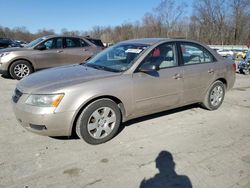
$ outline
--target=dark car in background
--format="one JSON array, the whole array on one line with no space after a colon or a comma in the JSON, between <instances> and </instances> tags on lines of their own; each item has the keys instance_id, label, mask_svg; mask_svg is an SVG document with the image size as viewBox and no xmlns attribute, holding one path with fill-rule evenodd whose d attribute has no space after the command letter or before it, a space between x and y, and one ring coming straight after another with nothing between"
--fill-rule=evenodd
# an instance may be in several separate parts
<instances>
[{"instance_id":1,"label":"dark car in background","mask_svg":"<svg viewBox=\"0 0 250 188\"><path fill-rule=\"evenodd\" d=\"M7 38L0 38L0 49L14 47L22 47L20 44L11 39Z\"/></svg>"},{"instance_id":2,"label":"dark car in background","mask_svg":"<svg viewBox=\"0 0 250 188\"><path fill-rule=\"evenodd\" d=\"M79 38L81 37L62 36L58 36L54 35L52 36L47 36L39 38L31 42L22 48L9 48L0 50L0 73L10 76L15 79L21 79L26 76L37 70L70 64L78 64L83 62L89 59L93 56L99 52L104 48L101 40L95 39L89 37Z\"/></svg>"},{"instance_id":3,"label":"dark car in background","mask_svg":"<svg viewBox=\"0 0 250 188\"><path fill-rule=\"evenodd\" d=\"M19 44L21 47L25 47L28 43L25 41L19 40L15 40L15 43Z\"/></svg>"}]
</instances>

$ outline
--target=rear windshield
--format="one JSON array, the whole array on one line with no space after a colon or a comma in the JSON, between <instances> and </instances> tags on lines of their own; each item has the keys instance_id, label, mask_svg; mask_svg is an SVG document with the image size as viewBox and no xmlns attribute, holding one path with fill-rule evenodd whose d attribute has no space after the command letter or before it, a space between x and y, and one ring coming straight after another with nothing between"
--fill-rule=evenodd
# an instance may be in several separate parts
<instances>
[{"instance_id":1,"label":"rear windshield","mask_svg":"<svg viewBox=\"0 0 250 188\"><path fill-rule=\"evenodd\" d=\"M104 46L101 40L88 38L86 39L89 40L89 41L97 46L104 47Z\"/></svg>"}]
</instances>

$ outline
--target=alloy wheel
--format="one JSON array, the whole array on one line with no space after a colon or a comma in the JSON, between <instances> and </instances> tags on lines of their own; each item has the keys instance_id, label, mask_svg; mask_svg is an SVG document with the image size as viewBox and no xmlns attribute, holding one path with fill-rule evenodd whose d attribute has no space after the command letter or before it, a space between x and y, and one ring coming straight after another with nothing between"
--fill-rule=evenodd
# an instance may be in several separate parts
<instances>
[{"instance_id":1,"label":"alloy wheel","mask_svg":"<svg viewBox=\"0 0 250 188\"><path fill-rule=\"evenodd\" d=\"M25 64L17 64L14 68L14 73L17 77L22 78L30 74L30 70L28 66Z\"/></svg>"},{"instance_id":2,"label":"alloy wheel","mask_svg":"<svg viewBox=\"0 0 250 188\"><path fill-rule=\"evenodd\" d=\"M115 113L111 108L107 107L103 107L94 111L90 116L88 121L87 128L88 131L91 136L92 137L96 139L102 139L109 135L113 130L115 126L116 122L116 117Z\"/></svg>"},{"instance_id":3,"label":"alloy wheel","mask_svg":"<svg viewBox=\"0 0 250 188\"><path fill-rule=\"evenodd\" d=\"M224 91L222 87L223 86L217 85L211 92L210 97L211 106L212 105L215 107L219 105L220 105L220 104L222 101L224 93Z\"/></svg>"}]
</instances>

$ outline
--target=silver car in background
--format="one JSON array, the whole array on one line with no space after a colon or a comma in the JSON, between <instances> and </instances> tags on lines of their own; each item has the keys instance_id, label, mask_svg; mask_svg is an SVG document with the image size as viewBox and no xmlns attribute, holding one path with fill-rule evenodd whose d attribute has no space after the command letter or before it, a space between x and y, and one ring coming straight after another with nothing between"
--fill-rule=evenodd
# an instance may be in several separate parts
<instances>
[{"instance_id":1,"label":"silver car in background","mask_svg":"<svg viewBox=\"0 0 250 188\"><path fill-rule=\"evenodd\" d=\"M56 36L52 35L39 38L33 41L22 48L7 48L0 51L0 73L11 76L13 78L19 80L35 71L48 68L70 64L82 63L96 54L101 51L104 47L101 41L97 39L93 39L88 37L82 38L77 37L61 36Z\"/></svg>"},{"instance_id":2,"label":"silver car in background","mask_svg":"<svg viewBox=\"0 0 250 188\"><path fill-rule=\"evenodd\" d=\"M207 46L194 41L175 39L137 39L121 42L103 51L84 64L61 67L35 73L25 78L18 83L13 97L13 105L15 114L17 119L24 128L37 134L51 136L69 136L75 131L80 138L91 144L101 144L111 139L117 132L121 123L134 118L194 103L199 103L209 110L216 110L221 106L226 91L233 87L235 80L235 64L230 60L223 58Z\"/></svg>"}]
</instances>

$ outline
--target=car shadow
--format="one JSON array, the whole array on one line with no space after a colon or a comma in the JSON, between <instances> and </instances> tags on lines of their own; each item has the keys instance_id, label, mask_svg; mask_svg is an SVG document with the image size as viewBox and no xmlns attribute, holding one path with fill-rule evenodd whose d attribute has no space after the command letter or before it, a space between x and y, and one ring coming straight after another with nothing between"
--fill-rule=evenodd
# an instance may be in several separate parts
<instances>
[{"instance_id":1,"label":"car shadow","mask_svg":"<svg viewBox=\"0 0 250 188\"><path fill-rule=\"evenodd\" d=\"M14 80L14 79L9 76L10 75L1 75L1 77L5 79Z\"/></svg>"},{"instance_id":2,"label":"car shadow","mask_svg":"<svg viewBox=\"0 0 250 188\"><path fill-rule=\"evenodd\" d=\"M155 160L156 166L156 168L160 171L155 176L149 179L145 179L145 178L141 181L140 186L139 188L192 188L192 184L188 176L184 175L178 175L175 171L175 163L173 157L171 153L167 151L161 151Z\"/></svg>"},{"instance_id":3,"label":"car shadow","mask_svg":"<svg viewBox=\"0 0 250 188\"><path fill-rule=\"evenodd\" d=\"M80 139L74 131L73 132L71 136L50 136L50 138L57 140L79 140Z\"/></svg>"},{"instance_id":4,"label":"car shadow","mask_svg":"<svg viewBox=\"0 0 250 188\"><path fill-rule=\"evenodd\" d=\"M123 130L124 128L140 122L146 121L151 119L158 118L164 116L174 114L183 111L189 110L193 108L197 108L200 107L199 104L191 104L193 105L189 105L182 107L181 107L174 109L161 112L149 115L144 116L130 120L121 124L117 133L115 136L115 137L119 135ZM76 140L80 139L76 134L73 130L73 134L70 136L51 137L49 137L58 140Z\"/></svg>"},{"instance_id":5,"label":"car shadow","mask_svg":"<svg viewBox=\"0 0 250 188\"><path fill-rule=\"evenodd\" d=\"M188 110L195 108L200 108L200 105L198 104L193 104L189 105L181 107L178 108L165 111L153 114L144 116L130 120L121 124L118 134L120 134L120 133L124 128L140 122L146 121L151 119L158 118L164 116L173 114Z\"/></svg>"}]
</instances>

